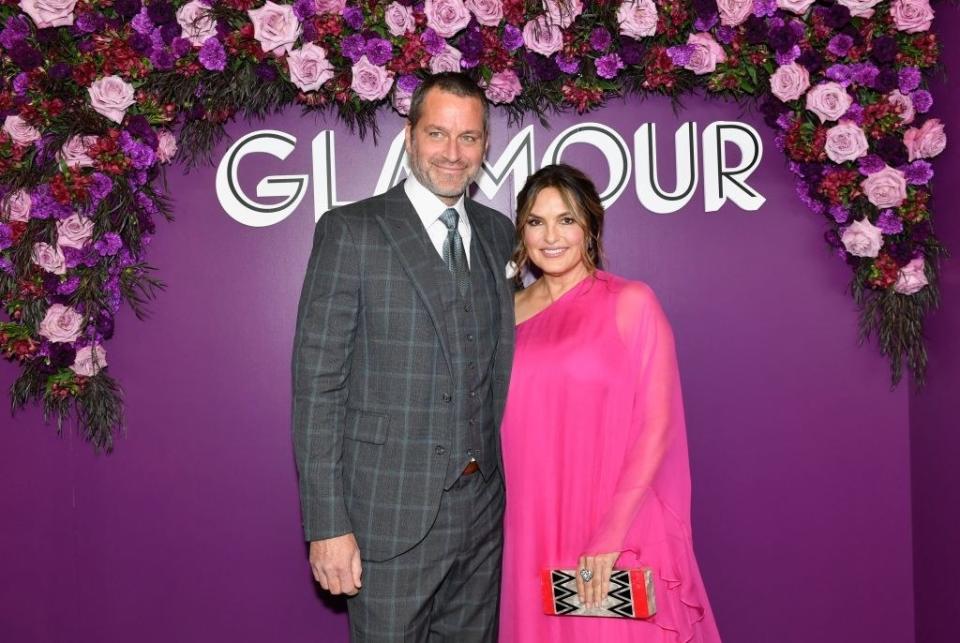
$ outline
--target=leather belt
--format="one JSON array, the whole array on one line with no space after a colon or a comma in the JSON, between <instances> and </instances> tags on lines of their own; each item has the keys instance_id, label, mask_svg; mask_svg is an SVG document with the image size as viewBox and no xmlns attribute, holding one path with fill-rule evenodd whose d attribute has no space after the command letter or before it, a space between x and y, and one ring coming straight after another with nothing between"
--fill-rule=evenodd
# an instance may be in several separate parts
<instances>
[{"instance_id":1,"label":"leather belt","mask_svg":"<svg viewBox=\"0 0 960 643\"><path fill-rule=\"evenodd\" d=\"M480 469L478 462L475 460L471 460L466 466L463 471L461 475L471 475L478 472Z\"/></svg>"}]
</instances>

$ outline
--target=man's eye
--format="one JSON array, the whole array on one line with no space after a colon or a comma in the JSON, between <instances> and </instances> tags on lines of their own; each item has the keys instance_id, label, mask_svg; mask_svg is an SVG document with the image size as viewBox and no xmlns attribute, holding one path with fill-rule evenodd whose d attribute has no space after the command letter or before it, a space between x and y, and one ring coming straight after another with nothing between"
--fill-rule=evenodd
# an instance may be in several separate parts
<instances>
[{"instance_id":1,"label":"man's eye","mask_svg":"<svg viewBox=\"0 0 960 643\"><path fill-rule=\"evenodd\" d=\"M476 142L476 137L472 136L465 136L461 138L463 138L464 142L471 144L475 142Z\"/></svg>"},{"instance_id":2,"label":"man's eye","mask_svg":"<svg viewBox=\"0 0 960 643\"><path fill-rule=\"evenodd\" d=\"M442 135L442 133L438 131L433 131L428 133L428 136L432 138L440 138Z\"/></svg>"}]
</instances>

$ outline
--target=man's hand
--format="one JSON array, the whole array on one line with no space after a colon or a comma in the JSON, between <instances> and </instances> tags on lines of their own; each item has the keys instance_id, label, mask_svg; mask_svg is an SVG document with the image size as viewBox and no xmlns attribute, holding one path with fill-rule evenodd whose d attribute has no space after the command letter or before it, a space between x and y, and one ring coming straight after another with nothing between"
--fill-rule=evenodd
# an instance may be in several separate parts
<instances>
[{"instance_id":1,"label":"man's hand","mask_svg":"<svg viewBox=\"0 0 960 643\"><path fill-rule=\"evenodd\" d=\"M362 568L359 548L353 534L349 533L333 538L310 542L309 551L309 560L313 576L323 589L334 595L345 594L351 596L357 594L361 586L361 578Z\"/></svg>"}]
</instances>

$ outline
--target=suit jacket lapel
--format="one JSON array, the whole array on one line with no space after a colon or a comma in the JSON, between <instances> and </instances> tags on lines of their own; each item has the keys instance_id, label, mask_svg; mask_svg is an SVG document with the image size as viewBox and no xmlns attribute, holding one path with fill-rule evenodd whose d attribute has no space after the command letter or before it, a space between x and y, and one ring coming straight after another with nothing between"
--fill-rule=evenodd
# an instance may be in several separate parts
<instances>
[{"instance_id":1,"label":"suit jacket lapel","mask_svg":"<svg viewBox=\"0 0 960 643\"><path fill-rule=\"evenodd\" d=\"M376 217L387 240L396 251L398 260L421 299L435 327L448 368L452 374L452 361L446 326L441 313L443 308L440 296L441 288L435 279L436 250L430 243L422 224L407 196L401 183L385 193L384 208Z\"/></svg>"}]
</instances>

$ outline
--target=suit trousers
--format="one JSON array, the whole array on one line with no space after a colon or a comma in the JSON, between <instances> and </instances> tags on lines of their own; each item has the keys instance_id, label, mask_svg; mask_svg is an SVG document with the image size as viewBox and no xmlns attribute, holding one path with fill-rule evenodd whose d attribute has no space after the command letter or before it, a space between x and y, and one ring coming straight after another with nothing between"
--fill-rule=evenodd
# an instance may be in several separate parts
<instances>
[{"instance_id":1,"label":"suit trousers","mask_svg":"<svg viewBox=\"0 0 960 643\"><path fill-rule=\"evenodd\" d=\"M495 642L497 638L500 576L503 543L502 524L505 496L500 472L496 469L487 481L478 473L460 477L450 489L443 491L438 516L424 539L413 548L387 561L363 561L361 592L347 601L352 641L359 642L422 642L426 641Z\"/></svg>"}]
</instances>

